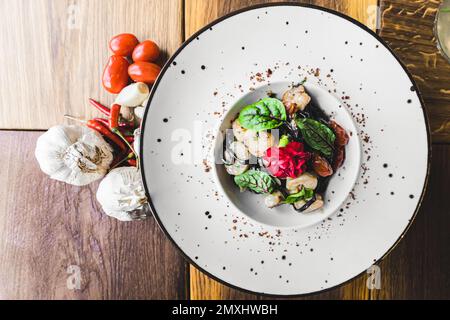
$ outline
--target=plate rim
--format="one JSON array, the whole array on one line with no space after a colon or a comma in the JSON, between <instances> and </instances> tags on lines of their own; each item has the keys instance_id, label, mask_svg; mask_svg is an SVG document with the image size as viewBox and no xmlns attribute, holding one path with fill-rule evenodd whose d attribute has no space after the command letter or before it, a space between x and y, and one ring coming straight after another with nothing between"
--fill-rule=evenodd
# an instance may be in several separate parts
<instances>
[{"instance_id":1,"label":"plate rim","mask_svg":"<svg viewBox=\"0 0 450 320\"><path fill-rule=\"evenodd\" d=\"M371 35L385 47L397 61L409 78L418 97L420 102L424 118L427 136L427 169L422 192L415 210L408 224L391 247L377 260L373 262L373 265L377 264L386 258L397 246L409 230L416 218L425 196L428 186L431 166L432 150L429 119L427 114L423 97L411 73L396 54L378 34L359 21L347 15L337 11L317 5L302 3L280 2L266 3L249 6L233 11L214 20L200 29L183 42L177 50L172 55L164 65L152 88L141 124L140 128L141 134L141 140L139 146L139 167L146 196L153 216L159 227L185 260L203 273L214 280L233 289L246 293L268 297L292 298L309 296L324 293L340 287L358 278L364 274L366 270L339 284L322 290L299 294L273 294L249 290L230 283L213 275L193 261L181 248L178 244L171 236L162 223L151 199L147 182L145 178L145 172L142 159L143 159L144 133L149 108L155 93L165 73L169 68L174 60L183 50L187 46L200 35L215 25L225 20L234 16L245 12L263 8L291 6L296 7L310 8L335 15L344 19L354 24Z\"/></svg>"}]
</instances>

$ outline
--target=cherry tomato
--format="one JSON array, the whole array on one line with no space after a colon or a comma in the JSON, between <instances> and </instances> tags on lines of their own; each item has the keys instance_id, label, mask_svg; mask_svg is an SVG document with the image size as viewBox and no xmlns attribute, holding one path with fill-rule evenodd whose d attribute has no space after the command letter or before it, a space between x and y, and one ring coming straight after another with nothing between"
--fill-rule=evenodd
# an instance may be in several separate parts
<instances>
[{"instance_id":1,"label":"cherry tomato","mask_svg":"<svg viewBox=\"0 0 450 320\"><path fill-rule=\"evenodd\" d=\"M155 42L148 40L141 42L140 44L136 46L132 54L132 58L134 62L143 61L149 62L153 62L157 60L160 54L160 50L158 46Z\"/></svg>"},{"instance_id":2,"label":"cherry tomato","mask_svg":"<svg viewBox=\"0 0 450 320\"><path fill-rule=\"evenodd\" d=\"M332 129L336 135L336 145L340 146L344 146L348 144L349 138L349 137L345 130L338 124L334 121L332 119L329 124Z\"/></svg>"},{"instance_id":3,"label":"cherry tomato","mask_svg":"<svg viewBox=\"0 0 450 320\"><path fill-rule=\"evenodd\" d=\"M128 57L132 55L134 49L139 43L138 39L132 34L120 34L115 36L110 40L110 41L109 45L112 52L116 55L121 56Z\"/></svg>"},{"instance_id":4,"label":"cherry tomato","mask_svg":"<svg viewBox=\"0 0 450 320\"><path fill-rule=\"evenodd\" d=\"M334 171L328 161L324 158L317 154L314 154L313 159L313 163L312 161L314 171L320 176L323 177L327 177L332 175Z\"/></svg>"},{"instance_id":5,"label":"cherry tomato","mask_svg":"<svg viewBox=\"0 0 450 320\"><path fill-rule=\"evenodd\" d=\"M102 80L103 87L109 92L114 94L118 94L125 87L129 84L130 80L128 72L129 63L126 58L122 56L117 56L115 55L110 57L106 66L103 73Z\"/></svg>"},{"instance_id":6,"label":"cherry tomato","mask_svg":"<svg viewBox=\"0 0 450 320\"><path fill-rule=\"evenodd\" d=\"M160 72L161 68L157 65L153 63L138 61L140 62L136 62L129 66L128 71L129 76L136 82L143 82L150 85L154 83Z\"/></svg>"}]
</instances>

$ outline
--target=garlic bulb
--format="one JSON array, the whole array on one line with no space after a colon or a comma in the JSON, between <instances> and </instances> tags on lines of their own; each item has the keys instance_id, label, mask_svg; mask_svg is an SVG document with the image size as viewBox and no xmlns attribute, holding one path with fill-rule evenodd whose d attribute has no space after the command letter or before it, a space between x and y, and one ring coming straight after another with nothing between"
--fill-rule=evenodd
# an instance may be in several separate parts
<instances>
[{"instance_id":1,"label":"garlic bulb","mask_svg":"<svg viewBox=\"0 0 450 320\"><path fill-rule=\"evenodd\" d=\"M149 88L146 84L141 82L137 82L129 85L121 90L121 91L115 100L115 103L120 105L124 107L133 107L140 106L148 98L149 94Z\"/></svg>"},{"instance_id":2,"label":"garlic bulb","mask_svg":"<svg viewBox=\"0 0 450 320\"><path fill-rule=\"evenodd\" d=\"M143 186L139 170L135 167L121 167L111 170L101 182L97 192L97 199L101 205L105 213L110 216L122 221L143 220L151 214Z\"/></svg>"},{"instance_id":3,"label":"garlic bulb","mask_svg":"<svg viewBox=\"0 0 450 320\"><path fill-rule=\"evenodd\" d=\"M58 125L51 128L45 133L38 138L35 151L35 156L39 164L42 171L47 174L53 179L78 186L86 185L101 178L106 174L113 159L113 150L109 144L105 141L99 133L85 126L65 125Z\"/></svg>"}]
</instances>

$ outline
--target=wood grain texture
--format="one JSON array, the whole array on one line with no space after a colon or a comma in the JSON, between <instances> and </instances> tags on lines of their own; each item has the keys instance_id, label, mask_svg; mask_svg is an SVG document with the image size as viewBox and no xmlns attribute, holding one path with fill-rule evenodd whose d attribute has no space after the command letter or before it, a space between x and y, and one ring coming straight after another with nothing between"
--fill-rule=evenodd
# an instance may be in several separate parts
<instances>
[{"instance_id":1,"label":"wood grain texture","mask_svg":"<svg viewBox=\"0 0 450 320\"><path fill-rule=\"evenodd\" d=\"M61 123L66 113L87 118L98 114L87 102L89 97L96 98L109 105L114 98L101 87L101 77L104 66L109 56L108 41L115 34L126 32L134 33L142 40L149 38L157 42L164 52L163 59L174 52L182 42L182 0L55 0L0 0L0 12L5 13L0 21L0 55L4 62L0 78L0 104L1 108L0 129L10 128L19 129L46 129L53 125Z\"/></svg>"},{"instance_id":2,"label":"wood grain texture","mask_svg":"<svg viewBox=\"0 0 450 320\"><path fill-rule=\"evenodd\" d=\"M205 25L220 17L236 10L257 4L279 2L275 0L185 0L185 34L186 39ZM308 3L325 7L347 14L374 29L376 28L377 4L377 0L307 0L303 1L289 0L287 2Z\"/></svg>"},{"instance_id":3,"label":"wood grain texture","mask_svg":"<svg viewBox=\"0 0 450 320\"><path fill-rule=\"evenodd\" d=\"M217 18L236 10L252 5L271 2L277 2L272 0L185 0L185 34L186 38L190 36L205 25ZM190 279L190 293L192 299L259 299L259 296L244 293L227 287L211 279L191 266ZM353 0L312 0L308 1L292 1L315 4L342 12L351 16L363 23L369 25L372 29L376 29L377 23L377 0L361 0L357 1ZM369 294L365 286L365 277L361 277L346 286L307 298L324 299L367 299Z\"/></svg>"},{"instance_id":4,"label":"wood grain texture","mask_svg":"<svg viewBox=\"0 0 450 320\"><path fill-rule=\"evenodd\" d=\"M256 295L233 289L214 280L213 280L191 265L190 268L190 298L193 300L265 300L271 300L275 297ZM318 294L295 298L301 300L305 299L312 300L343 300L366 299L370 299L370 292L366 289L367 275L363 274L349 283L335 289L332 289Z\"/></svg>"},{"instance_id":5,"label":"wood grain texture","mask_svg":"<svg viewBox=\"0 0 450 320\"><path fill-rule=\"evenodd\" d=\"M383 38L401 59L412 73L423 95L428 112L434 142L450 142L450 64L439 52L433 30L437 9L441 1L437 0L381 0L381 29L380 34Z\"/></svg>"},{"instance_id":6,"label":"wood grain texture","mask_svg":"<svg viewBox=\"0 0 450 320\"><path fill-rule=\"evenodd\" d=\"M231 300L229 299L238 300L257 300L259 297L256 295L248 294L244 292L239 290L235 290L218 282L213 280L191 265L190 268L190 299L195 300Z\"/></svg>"},{"instance_id":7,"label":"wood grain texture","mask_svg":"<svg viewBox=\"0 0 450 320\"><path fill-rule=\"evenodd\" d=\"M0 299L185 299L265 299L258 296L231 289L212 280L193 267L187 265L152 220L134 223L118 223L102 214L95 199L96 185L80 188L53 181L40 172L33 154L37 132L14 132L0 131L0 145L4 151L0 164L1 183L0 188ZM0 22L0 54L8 63L0 74L0 128L44 129L61 122L64 112L87 118L98 114L86 103L89 96L110 104L113 98L101 88L100 79L103 67L108 57L107 42L112 35L122 32L133 32L141 38L152 38L160 44L165 53L163 59L172 53L184 39L213 19L240 8L272 0L16 0L0 0L0 12L8 12ZM448 195L450 175L449 163L450 146L440 145L434 147L432 172L429 190L416 221L402 242L381 264L381 291L366 290L367 275L363 275L342 287L312 296L307 299L363 299L450 298L450 263L446 247L450 240L448 231L450 206ZM381 34L414 74L426 101L435 142L450 142L449 66L438 53L431 29L438 0L381 0L382 12ZM377 0L310 0L302 2L318 4L346 13L375 29L374 10ZM80 266L81 290L67 289L68 269L71 265Z\"/></svg>"},{"instance_id":8,"label":"wood grain texture","mask_svg":"<svg viewBox=\"0 0 450 320\"><path fill-rule=\"evenodd\" d=\"M0 299L187 299L186 269L187 265L174 247L161 231L152 218L142 222L122 223L110 218L101 212L95 196L97 183L84 187L76 187L52 180L41 172L34 156L35 142L41 132L10 132L0 131L0 142L3 152L0 161L0 173L2 178L0 186L0 282ZM73 271L69 269L71 265L79 267L81 278L81 290L69 290L66 284Z\"/></svg>"}]
</instances>

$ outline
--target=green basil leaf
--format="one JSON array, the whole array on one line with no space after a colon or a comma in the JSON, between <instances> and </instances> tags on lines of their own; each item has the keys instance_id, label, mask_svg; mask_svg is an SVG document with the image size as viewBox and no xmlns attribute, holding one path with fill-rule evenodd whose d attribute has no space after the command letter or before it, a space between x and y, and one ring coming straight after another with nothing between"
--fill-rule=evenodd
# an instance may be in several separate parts
<instances>
[{"instance_id":1,"label":"green basil leaf","mask_svg":"<svg viewBox=\"0 0 450 320\"><path fill-rule=\"evenodd\" d=\"M276 128L280 126L286 121L287 117L286 110L283 104L280 100L273 98L265 98L253 104L247 106L240 112L239 119L241 126L247 129L258 131L271 129Z\"/></svg>"},{"instance_id":2,"label":"green basil leaf","mask_svg":"<svg viewBox=\"0 0 450 320\"><path fill-rule=\"evenodd\" d=\"M263 194L266 193L272 193L276 187L276 183L274 179L266 172L253 170L250 170L242 174L234 177L234 181L240 188L249 189L257 193Z\"/></svg>"},{"instance_id":3,"label":"green basil leaf","mask_svg":"<svg viewBox=\"0 0 450 320\"><path fill-rule=\"evenodd\" d=\"M331 159L334 149L334 144L336 137L333 131L328 127L322 123L313 119L307 118L300 118L295 120L299 128L304 139L309 146L315 150L320 152L327 157Z\"/></svg>"},{"instance_id":4,"label":"green basil leaf","mask_svg":"<svg viewBox=\"0 0 450 320\"><path fill-rule=\"evenodd\" d=\"M304 191L305 189L304 198L305 199L311 199L314 195L314 189L303 188Z\"/></svg>"},{"instance_id":5,"label":"green basil leaf","mask_svg":"<svg viewBox=\"0 0 450 320\"><path fill-rule=\"evenodd\" d=\"M299 192L298 193L289 195L283 202L283 203L288 204L292 204L301 200L305 200L310 199L314 196L314 191L313 189L301 188L303 189Z\"/></svg>"}]
</instances>

